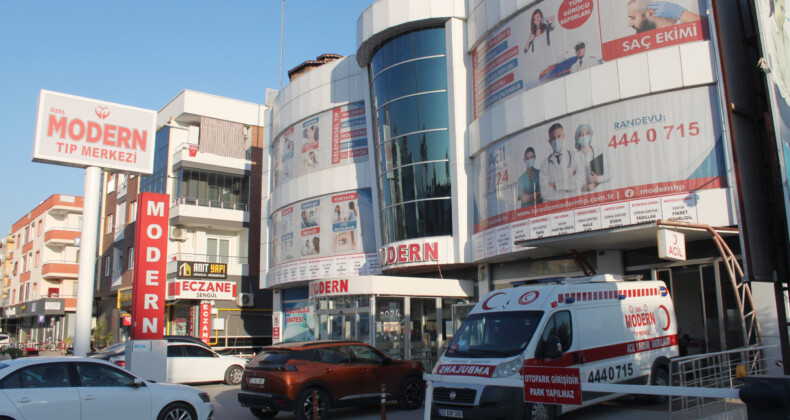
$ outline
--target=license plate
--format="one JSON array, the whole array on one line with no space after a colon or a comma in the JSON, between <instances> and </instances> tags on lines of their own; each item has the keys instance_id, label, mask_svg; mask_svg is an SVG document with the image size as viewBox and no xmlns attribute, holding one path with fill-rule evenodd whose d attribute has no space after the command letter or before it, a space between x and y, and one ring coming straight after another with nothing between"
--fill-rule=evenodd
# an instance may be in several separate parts
<instances>
[{"instance_id":1,"label":"license plate","mask_svg":"<svg viewBox=\"0 0 790 420\"><path fill-rule=\"evenodd\" d=\"M252 377L249 379L249 383L251 384L260 385L264 385L265 379L265 378Z\"/></svg>"},{"instance_id":2,"label":"license plate","mask_svg":"<svg viewBox=\"0 0 790 420\"><path fill-rule=\"evenodd\" d=\"M438 411L439 415L446 417L459 418L463 418L463 414L462 410L443 409L439 409Z\"/></svg>"}]
</instances>

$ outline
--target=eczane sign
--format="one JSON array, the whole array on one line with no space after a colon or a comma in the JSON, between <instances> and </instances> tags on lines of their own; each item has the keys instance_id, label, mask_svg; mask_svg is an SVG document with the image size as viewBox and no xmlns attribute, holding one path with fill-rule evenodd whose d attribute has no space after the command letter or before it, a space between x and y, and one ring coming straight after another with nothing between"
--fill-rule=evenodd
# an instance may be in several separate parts
<instances>
[{"instance_id":1,"label":"eczane sign","mask_svg":"<svg viewBox=\"0 0 790 420\"><path fill-rule=\"evenodd\" d=\"M118 104L42 90L39 97L33 156L33 161L79 167L97 167L147 175L152 173L153 167L156 112Z\"/></svg>"}]
</instances>

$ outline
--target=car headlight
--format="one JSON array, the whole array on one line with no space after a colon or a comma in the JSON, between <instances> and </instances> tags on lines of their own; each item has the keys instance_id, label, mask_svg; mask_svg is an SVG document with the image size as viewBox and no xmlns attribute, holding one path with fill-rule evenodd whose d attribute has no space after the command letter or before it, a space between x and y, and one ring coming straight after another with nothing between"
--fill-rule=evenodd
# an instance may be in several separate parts
<instances>
[{"instance_id":1,"label":"car headlight","mask_svg":"<svg viewBox=\"0 0 790 420\"><path fill-rule=\"evenodd\" d=\"M199 392L198 396L202 401L207 403L210 402L210 397L208 393L204 392Z\"/></svg>"},{"instance_id":2,"label":"car headlight","mask_svg":"<svg viewBox=\"0 0 790 420\"><path fill-rule=\"evenodd\" d=\"M523 366L524 360L521 354L519 356L512 360L504 362L498 365L495 370L492 376L494 378L509 377L519 373Z\"/></svg>"}]
</instances>

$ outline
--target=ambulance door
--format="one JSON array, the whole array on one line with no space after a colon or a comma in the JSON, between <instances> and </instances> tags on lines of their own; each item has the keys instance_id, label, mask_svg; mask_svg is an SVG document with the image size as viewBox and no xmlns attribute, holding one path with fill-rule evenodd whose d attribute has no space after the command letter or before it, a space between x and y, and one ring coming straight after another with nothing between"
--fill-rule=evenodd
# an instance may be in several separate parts
<instances>
[{"instance_id":1,"label":"ambulance door","mask_svg":"<svg viewBox=\"0 0 790 420\"><path fill-rule=\"evenodd\" d=\"M536 350L535 358L538 359L539 365L546 366L568 367L578 363L578 355L576 350L578 349L577 341L574 336L573 318L570 311L566 310L561 310L551 314L543 328ZM559 344L559 352L555 351L555 347Z\"/></svg>"},{"instance_id":2,"label":"ambulance door","mask_svg":"<svg viewBox=\"0 0 790 420\"><path fill-rule=\"evenodd\" d=\"M580 373L582 381L592 383L616 383L626 381L634 377L637 370L633 358L626 356L627 337L623 311L620 304L578 309L575 315L578 330ZM582 396L585 403L607 395L602 393L583 392Z\"/></svg>"}]
</instances>

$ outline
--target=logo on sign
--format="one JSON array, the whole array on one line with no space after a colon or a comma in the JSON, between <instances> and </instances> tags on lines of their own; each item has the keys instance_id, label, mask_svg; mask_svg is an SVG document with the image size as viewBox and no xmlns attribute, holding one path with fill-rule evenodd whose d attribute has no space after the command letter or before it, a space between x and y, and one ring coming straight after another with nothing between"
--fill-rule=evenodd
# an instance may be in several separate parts
<instances>
[{"instance_id":1,"label":"logo on sign","mask_svg":"<svg viewBox=\"0 0 790 420\"><path fill-rule=\"evenodd\" d=\"M109 116L110 112L109 108L101 106L96 106L95 111L96 115L101 119L105 119Z\"/></svg>"},{"instance_id":2,"label":"logo on sign","mask_svg":"<svg viewBox=\"0 0 790 420\"><path fill-rule=\"evenodd\" d=\"M519 299L519 304L523 305L527 305L533 303L539 296L539 292L536 290L532 290L534 291L529 291L523 294Z\"/></svg>"}]
</instances>

